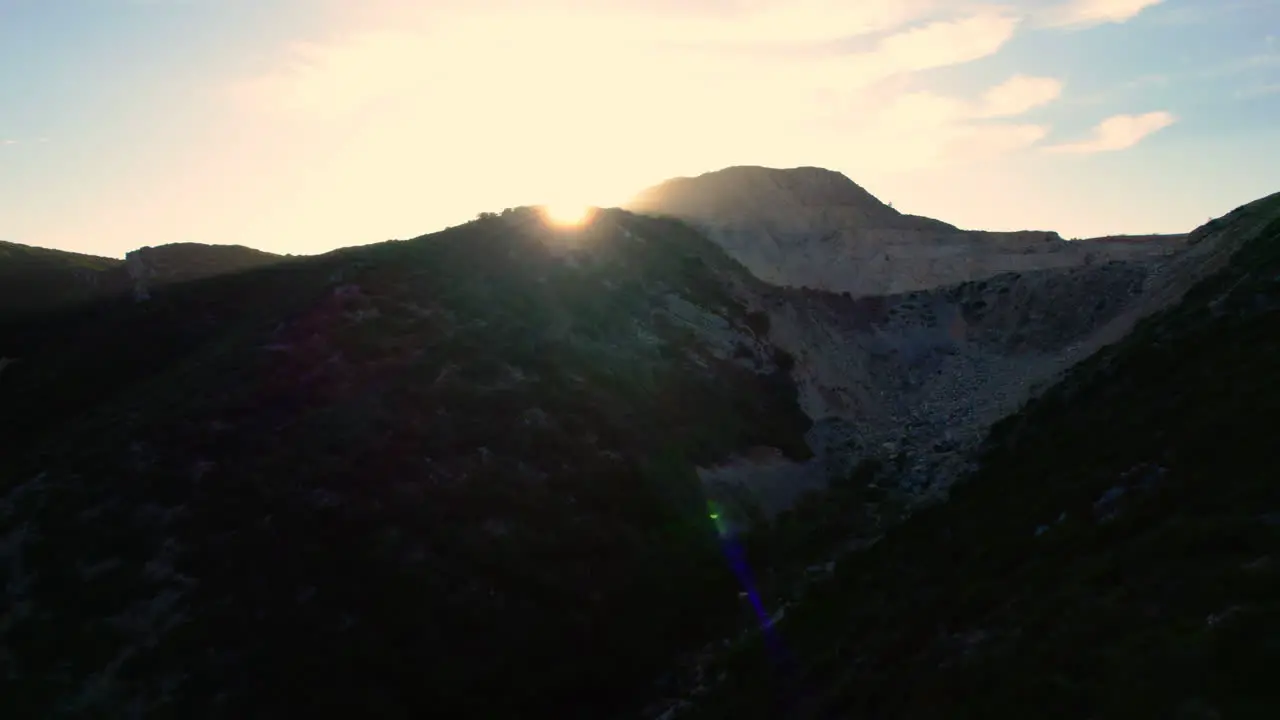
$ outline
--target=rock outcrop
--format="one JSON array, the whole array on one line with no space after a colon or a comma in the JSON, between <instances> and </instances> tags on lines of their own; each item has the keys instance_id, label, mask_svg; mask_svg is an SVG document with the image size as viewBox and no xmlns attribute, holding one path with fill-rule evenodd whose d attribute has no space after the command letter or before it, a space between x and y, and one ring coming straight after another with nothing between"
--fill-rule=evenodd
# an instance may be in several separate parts
<instances>
[{"instance_id":1,"label":"rock outcrop","mask_svg":"<svg viewBox=\"0 0 1280 720\"><path fill-rule=\"evenodd\" d=\"M855 296L886 295L980 280L1004 273L1074 267L1117 260L1136 260L1167 256L1186 244L1183 235L1068 241L1052 231L992 232L963 230L942 221L899 213L838 172L817 168L776 169L759 167L734 167L694 177L673 179L641 192L628 207L637 211L670 215L694 223L762 280L780 285L850 293Z\"/></svg>"}]
</instances>

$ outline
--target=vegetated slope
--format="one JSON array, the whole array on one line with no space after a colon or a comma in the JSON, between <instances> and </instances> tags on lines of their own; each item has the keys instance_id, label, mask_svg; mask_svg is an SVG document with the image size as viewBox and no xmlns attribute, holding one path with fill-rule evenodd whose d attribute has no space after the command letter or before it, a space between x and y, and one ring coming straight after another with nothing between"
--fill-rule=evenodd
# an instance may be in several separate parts
<instances>
[{"instance_id":1,"label":"vegetated slope","mask_svg":"<svg viewBox=\"0 0 1280 720\"><path fill-rule=\"evenodd\" d=\"M100 283L104 275L123 264L120 260L33 247L7 242L0 242L0 317L84 301L93 297L101 291Z\"/></svg>"},{"instance_id":2,"label":"vegetated slope","mask_svg":"<svg viewBox=\"0 0 1280 720\"><path fill-rule=\"evenodd\" d=\"M144 303L123 297L0 325L0 355L19 358L0 379L0 579L6 610L0 622L0 711L11 717L163 716L248 718L325 712L364 717L604 716L638 696L674 654L738 622L737 583L725 561L694 468L758 445L798 460L810 455L786 355L758 337L756 321L727 288L754 281L715 246L680 223L604 211L583 231L549 230L532 211L521 209L412 241L388 243L155 289Z\"/></svg>"},{"instance_id":3,"label":"vegetated slope","mask_svg":"<svg viewBox=\"0 0 1280 720\"><path fill-rule=\"evenodd\" d=\"M1199 283L1177 305L1147 318L1126 338L1073 369L1063 382L993 429L979 470L953 489L951 501L922 511L837 567L830 581L816 588L775 627L777 647L769 651L758 641L706 672L724 680L685 717L918 718L1060 717L1065 718L1263 718L1280 713L1280 693L1271 670L1280 664L1280 449L1273 438L1280 392L1280 196L1270 196L1197 233L1197 237L1229 235L1240 225L1260 227L1241 241L1226 267Z\"/></svg>"},{"instance_id":4,"label":"vegetated slope","mask_svg":"<svg viewBox=\"0 0 1280 720\"><path fill-rule=\"evenodd\" d=\"M276 263L284 259L278 255L238 245L212 245L196 243L174 243L154 247L148 246L126 253L125 265L133 284L135 296L144 296L150 287L170 283L183 282L243 271Z\"/></svg>"},{"instance_id":5,"label":"vegetated slope","mask_svg":"<svg viewBox=\"0 0 1280 720\"><path fill-rule=\"evenodd\" d=\"M130 292L168 283L182 282L245 270L281 261L283 257L241 246L211 245L179 243L143 248L128 253L124 261L4 242L0 242L0 319L69 307Z\"/></svg>"}]
</instances>

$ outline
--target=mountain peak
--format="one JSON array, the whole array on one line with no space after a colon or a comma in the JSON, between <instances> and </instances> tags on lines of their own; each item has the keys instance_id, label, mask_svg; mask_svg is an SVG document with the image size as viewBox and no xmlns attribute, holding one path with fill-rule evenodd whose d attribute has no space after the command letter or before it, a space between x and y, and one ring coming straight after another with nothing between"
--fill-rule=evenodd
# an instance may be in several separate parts
<instances>
[{"instance_id":1,"label":"mountain peak","mask_svg":"<svg viewBox=\"0 0 1280 720\"><path fill-rule=\"evenodd\" d=\"M782 227L794 224L797 215L807 215L817 210L839 213L846 222L878 226L895 225L904 217L840 172L809 166L782 169L759 166L733 166L694 177L673 178L642 192L631 204L631 208L640 211L653 211L735 225L763 224Z\"/></svg>"},{"instance_id":2,"label":"mountain peak","mask_svg":"<svg viewBox=\"0 0 1280 720\"><path fill-rule=\"evenodd\" d=\"M841 173L817 167L771 168L756 166L735 166L693 177L671 179L639 194L630 209L676 217L698 226L757 277L774 284L846 292L860 296L913 291L985 278L1004 273L1079 266L1098 261L1151 259L1166 256L1180 248L1180 241L1072 244L1050 231L988 232L963 230L936 219L900 213Z\"/></svg>"}]
</instances>

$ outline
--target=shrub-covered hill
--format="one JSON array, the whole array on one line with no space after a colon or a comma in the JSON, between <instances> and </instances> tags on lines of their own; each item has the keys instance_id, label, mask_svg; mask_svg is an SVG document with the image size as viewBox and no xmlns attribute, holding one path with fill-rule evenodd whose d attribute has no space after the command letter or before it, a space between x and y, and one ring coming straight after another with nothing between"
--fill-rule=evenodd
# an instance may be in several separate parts
<instances>
[{"instance_id":1,"label":"shrub-covered hill","mask_svg":"<svg viewBox=\"0 0 1280 720\"><path fill-rule=\"evenodd\" d=\"M680 223L604 210L584 230L552 230L532 210L516 210L415 240L387 243L152 289L146 302L123 297L0 323L0 355L14 360L0 371L0 514L0 706L7 717L281 717L325 713L356 717L603 717L638 700L677 653L727 630L740 619L737 582L725 561L694 468L755 447L772 447L795 459L810 455L786 355L756 335L760 324L728 288L753 282L714 245Z\"/></svg>"},{"instance_id":2,"label":"shrub-covered hill","mask_svg":"<svg viewBox=\"0 0 1280 720\"><path fill-rule=\"evenodd\" d=\"M1280 196L1272 196L1236 211L1199 235L1257 225L1225 269L1200 282L1176 305L1143 321L1130 336L1076 367L1061 383L992 430L979 471L954 487L950 501L917 513L871 548L840 563L829 582L814 589L776 627L773 647L757 639L726 655L705 673L723 679L680 718L1268 718L1280 715L1280 687L1273 676L1280 663L1280 446L1275 439L1280 397Z\"/></svg>"},{"instance_id":3,"label":"shrub-covered hill","mask_svg":"<svg viewBox=\"0 0 1280 720\"><path fill-rule=\"evenodd\" d=\"M47 308L84 302L112 289L123 292L127 286L122 283L127 279L121 260L59 251L0 241L0 318ZM104 277L114 277L116 282L103 282Z\"/></svg>"},{"instance_id":4,"label":"shrub-covered hill","mask_svg":"<svg viewBox=\"0 0 1280 720\"><path fill-rule=\"evenodd\" d=\"M241 246L178 243L143 248L130 252L125 261L4 242L0 242L0 321L32 313L69 308L135 291L142 287L187 281L246 270L281 261L281 256Z\"/></svg>"}]
</instances>

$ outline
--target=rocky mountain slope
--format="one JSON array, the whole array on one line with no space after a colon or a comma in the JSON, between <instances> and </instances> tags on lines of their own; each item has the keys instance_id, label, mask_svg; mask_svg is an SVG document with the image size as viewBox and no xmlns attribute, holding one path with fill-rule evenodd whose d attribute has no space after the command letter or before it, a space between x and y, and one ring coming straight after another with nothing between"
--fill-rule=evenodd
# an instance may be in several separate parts
<instances>
[{"instance_id":1,"label":"rocky mountain slope","mask_svg":"<svg viewBox=\"0 0 1280 720\"><path fill-rule=\"evenodd\" d=\"M127 253L125 261L27 246L0 241L0 318L33 312L83 304L95 300L133 292L138 297L145 297L152 286L187 281L245 270L279 261L282 257L245 247L182 243L143 248Z\"/></svg>"},{"instance_id":2,"label":"rocky mountain slope","mask_svg":"<svg viewBox=\"0 0 1280 720\"><path fill-rule=\"evenodd\" d=\"M899 214L838 173L817 169L732 168L696 178L673 180L642 195L637 207L660 206L667 215L684 215L764 280L780 279L725 239L725 228L756 228L740 238L748 248L773 247L759 232L791 236L800 245L787 247L785 258L808 257L814 266L835 272L882 273L887 282L899 282L906 265L870 265L852 256L875 244L874 228L898 228L906 264L931 252L957 253L969 264L960 277L977 275L983 278L950 284L951 272L920 276L920 290L871 296L811 289L793 277L753 295L748 304L769 316L769 339L797 359L793 371L802 407L815 424L807 437L816 457L802 464L771 457L739 458L702 472L714 496L719 488L733 488L756 501L768 515L788 508L803 494L869 460L895 464L908 506L944 497L948 484L968 467L970 455L991 424L1013 412L1078 361L1124 336L1137 320L1176 301L1192 284L1221 266L1239 236L1248 236L1266 218L1227 216L1234 235L1202 243L1206 230L1172 238L1108 238L1086 241L999 240L998 234L966 233L938 221ZM839 228L840 240L824 244L811 242L813 227ZM1006 265L1023 271L995 273Z\"/></svg>"},{"instance_id":3,"label":"rocky mountain slope","mask_svg":"<svg viewBox=\"0 0 1280 720\"><path fill-rule=\"evenodd\" d=\"M903 294L859 299L820 292L777 288L763 301L772 321L771 339L796 357L795 376L803 408L816 422L810 443L844 472L854 462L871 457L905 463L902 481L915 497L925 500L944 491L991 424L1017 410L1024 402L1059 379L1064 370L1124 337L1141 318L1175 303L1193 284L1222 268L1236 247L1271 220L1256 204L1235 211L1192 235L1184 251L1144 262L1121 262L997 275L985 280ZM841 452L851 443L856 460L840 462Z\"/></svg>"},{"instance_id":4,"label":"rocky mountain slope","mask_svg":"<svg viewBox=\"0 0 1280 720\"><path fill-rule=\"evenodd\" d=\"M1180 300L1139 322L1132 332L1071 370L1064 380L996 427L986 441L980 467L954 488L950 501L917 513L865 551L850 556L771 627L698 668L703 687L687 702L670 706L666 718L928 718L1036 716L1071 718L1264 718L1280 710L1280 694L1268 671L1280 662L1280 485L1276 481L1280 455L1271 437L1280 399L1274 372L1280 347L1280 194L1239 209L1193 234L1199 263L1210 269Z\"/></svg>"},{"instance_id":5,"label":"rocky mountain slope","mask_svg":"<svg viewBox=\"0 0 1280 720\"><path fill-rule=\"evenodd\" d=\"M652 681L711 638L732 637L759 614L783 609L808 585L806 569L855 548L893 545L894 527L925 527L970 465L988 428L1052 385L1075 362L1124 337L1143 319L1238 271L1280 212L1274 200L1245 206L1152 257L1037 268L875 297L768 283L733 258L713 227L708 234L678 219L604 210L578 231L550 227L533 208L511 210L426 237L304 258L275 258L232 272L168 283L181 273L163 258L144 252L124 288L99 300L0 317L0 574L8 610L0 617L0 708L16 716L265 717L335 710L372 717L608 717L651 699ZM776 687L750 651L719 658L734 680L759 683L757 714L774 701L821 704L855 669L805 629L787 642L800 660L799 681ZM822 215L950 233L937 221L897 215L831 174L829 194L794 194ZM896 551L865 572L906 599L933 563ZM932 630L934 595L881 618L886 638ZM707 700L710 718L729 715L736 691ZM804 601L813 618L850 599ZM902 579L877 579L895 565L919 566ZM797 183L812 171L782 173Z\"/></svg>"},{"instance_id":6,"label":"rocky mountain slope","mask_svg":"<svg viewBox=\"0 0 1280 720\"><path fill-rule=\"evenodd\" d=\"M1002 232L965 231L938 220L899 213L839 173L819 168L780 169L757 167L733 167L692 178L676 178L644 191L628 206L635 211L670 215L695 223L758 277L775 284L850 293L855 296L894 294L984 279L1003 273L1083 266L1115 260L1140 260L1170 255L1182 247L1185 238L1178 236L1110 237L1071 243L1048 231Z\"/></svg>"}]
</instances>

